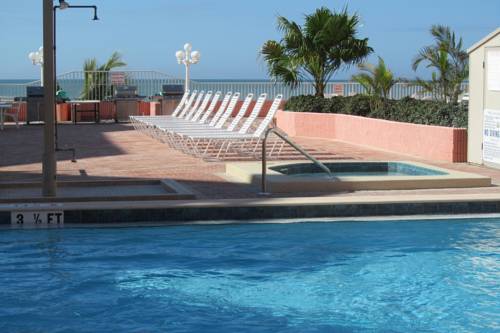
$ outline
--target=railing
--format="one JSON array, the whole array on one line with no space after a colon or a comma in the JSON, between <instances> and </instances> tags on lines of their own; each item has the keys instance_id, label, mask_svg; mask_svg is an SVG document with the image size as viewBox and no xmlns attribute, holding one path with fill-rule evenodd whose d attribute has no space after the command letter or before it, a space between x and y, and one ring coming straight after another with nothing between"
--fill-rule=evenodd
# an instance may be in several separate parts
<instances>
[{"instance_id":1,"label":"railing","mask_svg":"<svg viewBox=\"0 0 500 333\"><path fill-rule=\"evenodd\" d=\"M71 99L79 99L102 100L112 97L114 86L121 85L128 85L137 86L139 95L147 97L153 96L162 91L162 85L167 84L184 84L184 80L172 77L168 75L154 71L96 71L88 72L76 71L60 75L57 79L57 83L67 94Z\"/></svg>"},{"instance_id":2,"label":"railing","mask_svg":"<svg viewBox=\"0 0 500 333\"><path fill-rule=\"evenodd\" d=\"M26 87L29 86L40 86L40 81L38 80L39 81L35 81L24 83L0 83L0 99L11 99L15 97L25 97L26 95Z\"/></svg>"},{"instance_id":3,"label":"railing","mask_svg":"<svg viewBox=\"0 0 500 333\"><path fill-rule=\"evenodd\" d=\"M273 133L287 143L293 148L315 164L319 167L328 175L329 179L333 179L333 175L328 167L308 153L301 147L287 138L286 134L284 134L276 127L272 127L266 130L262 143L262 155L261 159L262 163L261 178L261 192L258 194L261 196L269 196L271 193L267 191L267 141L269 134Z\"/></svg>"},{"instance_id":4,"label":"railing","mask_svg":"<svg viewBox=\"0 0 500 333\"><path fill-rule=\"evenodd\" d=\"M91 72L75 71L59 75L56 82L67 94L70 99L104 99L113 95L113 86L120 84L137 85L139 95L148 97L156 95L161 92L163 84L184 84L184 80L170 76L166 74L154 71L95 71ZM208 81L192 80L191 89L211 91L239 91L243 99L249 93L260 94L265 92L271 97L282 93L285 99L299 95L310 95L315 93L313 82L303 82L293 89L281 82L261 81ZM433 99L432 94L424 91L421 87L405 82L399 82L391 89L389 97L393 99L400 99L408 96L423 99ZM360 84L349 81L341 81L337 82L328 82L325 91L327 96L337 95L348 96L365 93L365 89ZM39 85L39 80L25 84L0 84L0 97L9 97L26 96L26 86ZM468 92L468 83L464 82L462 86L464 90Z\"/></svg>"},{"instance_id":5,"label":"railing","mask_svg":"<svg viewBox=\"0 0 500 333\"><path fill-rule=\"evenodd\" d=\"M56 79L58 87L65 91L68 97L72 99L83 99L102 100L113 96L113 86L126 84L137 86L139 95L147 97L157 95L162 89L162 85L167 84L175 84L184 85L184 80L169 76L169 75L154 71L92 71L90 72L76 71L60 74ZM0 83L0 96L7 97L26 97L26 86L40 85L40 80L23 84L10 84Z\"/></svg>"},{"instance_id":6,"label":"railing","mask_svg":"<svg viewBox=\"0 0 500 333\"><path fill-rule=\"evenodd\" d=\"M242 97L246 96L249 93L259 94L266 93L270 96L274 96L280 93L284 95L284 99L286 100L293 96L304 95L313 95L315 91L313 83L309 82L303 82L293 89L281 82L242 81L214 82L192 81L191 88L199 90L226 91L236 91L240 92ZM423 88L412 83L400 82L394 85L389 94L389 98L394 99L401 99L405 97L411 97L421 99L434 99L433 93L425 92ZM335 95L350 96L366 93L366 90L359 83L348 81L339 81L337 82L327 82L325 90L325 96L331 96ZM468 90L468 83L464 82L461 87L466 93Z\"/></svg>"}]
</instances>

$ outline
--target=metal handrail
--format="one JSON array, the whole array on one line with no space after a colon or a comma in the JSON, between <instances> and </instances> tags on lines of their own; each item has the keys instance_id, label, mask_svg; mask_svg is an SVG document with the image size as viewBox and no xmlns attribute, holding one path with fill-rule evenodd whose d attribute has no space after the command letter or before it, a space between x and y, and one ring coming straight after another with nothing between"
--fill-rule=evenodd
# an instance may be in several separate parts
<instances>
[{"instance_id":1,"label":"metal handrail","mask_svg":"<svg viewBox=\"0 0 500 333\"><path fill-rule=\"evenodd\" d=\"M272 127L267 129L265 133L264 138L262 142L262 163L261 186L261 191L258 195L264 196L268 196L272 193L267 192L267 141L269 134L273 133L287 143L293 148L311 161L323 170L330 177L328 178L333 178L333 175L328 167L308 153L301 147L297 144L288 139L286 135L280 129L276 127Z\"/></svg>"}]
</instances>

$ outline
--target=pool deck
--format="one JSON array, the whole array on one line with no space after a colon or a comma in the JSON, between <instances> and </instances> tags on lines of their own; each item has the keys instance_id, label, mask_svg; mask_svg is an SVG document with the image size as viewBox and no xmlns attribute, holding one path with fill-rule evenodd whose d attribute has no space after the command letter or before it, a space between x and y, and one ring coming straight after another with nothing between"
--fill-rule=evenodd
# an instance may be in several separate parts
<instances>
[{"instance_id":1,"label":"pool deck","mask_svg":"<svg viewBox=\"0 0 500 333\"><path fill-rule=\"evenodd\" d=\"M402 203L442 202L448 204L452 202L489 204L489 208L479 210L498 210L495 204L500 203L500 170L466 164L438 163L417 158L337 141L300 137L292 138L321 160L367 160L380 161L395 160L416 161L444 168L483 175L491 177L493 186L476 188L360 191L346 191L333 194L307 193L299 192L273 195L273 199L258 197L259 187L229 181L225 174L225 162L207 162L182 153L136 131L128 124L83 124L75 125L65 124L59 126L59 146L76 148L77 162L72 164L70 152L58 152L58 181L104 181L113 182L137 180L145 181L167 179L175 181L192 192L197 199L169 201L164 200L136 202L118 201L75 203L68 199L61 207L84 209L120 209L117 207L136 207L142 209L185 207L209 207L234 206L245 207L294 205L317 206L363 203L393 204ZM0 131L0 186L10 183L37 182L41 181L42 126L21 126L20 130L9 124L4 131ZM282 159L302 159L288 149ZM0 204L0 211L13 210L13 203ZM40 195L38 188L35 193L30 193L30 197ZM3 196L8 196L9 192L4 190ZM20 198L18 203L27 204ZM403 211L414 212L406 207ZM235 156L232 160L242 160ZM397 215L401 211L391 211Z\"/></svg>"}]
</instances>

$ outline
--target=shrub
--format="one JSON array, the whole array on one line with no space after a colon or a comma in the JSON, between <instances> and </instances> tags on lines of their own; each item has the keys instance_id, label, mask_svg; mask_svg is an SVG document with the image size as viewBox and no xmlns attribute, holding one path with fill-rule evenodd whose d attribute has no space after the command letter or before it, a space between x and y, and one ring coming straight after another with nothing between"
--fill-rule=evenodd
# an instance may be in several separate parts
<instances>
[{"instance_id":1,"label":"shrub","mask_svg":"<svg viewBox=\"0 0 500 333\"><path fill-rule=\"evenodd\" d=\"M342 113L353 115L364 116L369 116L372 111L372 103L376 102L376 99L367 95L356 95L346 99L345 106Z\"/></svg>"},{"instance_id":2,"label":"shrub","mask_svg":"<svg viewBox=\"0 0 500 333\"><path fill-rule=\"evenodd\" d=\"M285 109L290 111L301 112L334 113L346 114L411 123L452 127L467 127L467 121L468 107L467 103L453 104L437 101L428 101L418 100L408 97L398 100L394 100L386 99L374 96L360 95L349 97L342 97L324 98L306 95L291 97L286 104Z\"/></svg>"},{"instance_id":3,"label":"shrub","mask_svg":"<svg viewBox=\"0 0 500 333\"><path fill-rule=\"evenodd\" d=\"M328 99L328 112L333 113L342 113L344 109L346 103L346 99L340 96L335 96L333 97Z\"/></svg>"},{"instance_id":4,"label":"shrub","mask_svg":"<svg viewBox=\"0 0 500 333\"><path fill-rule=\"evenodd\" d=\"M287 103L286 109L291 111L306 112L313 112L318 113L329 112L328 104L328 100L320 97L312 96L302 96L292 97ZM292 107L290 110L288 107L291 103Z\"/></svg>"}]
</instances>

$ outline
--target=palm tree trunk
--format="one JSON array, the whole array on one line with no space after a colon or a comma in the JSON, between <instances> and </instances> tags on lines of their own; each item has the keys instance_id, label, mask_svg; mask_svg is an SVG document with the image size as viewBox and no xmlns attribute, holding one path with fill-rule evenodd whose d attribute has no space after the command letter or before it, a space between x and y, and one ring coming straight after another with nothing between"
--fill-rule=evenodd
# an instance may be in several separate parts
<instances>
[{"instance_id":1,"label":"palm tree trunk","mask_svg":"<svg viewBox=\"0 0 500 333\"><path fill-rule=\"evenodd\" d=\"M325 83L320 80L316 80L315 84L314 84L316 92L315 96L318 97L322 97L324 98Z\"/></svg>"},{"instance_id":2,"label":"palm tree trunk","mask_svg":"<svg viewBox=\"0 0 500 333\"><path fill-rule=\"evenodd\" d=\"M450 103L453 104L457 104L459 103L458 98L461 93L460 85L458 85L454 87L453 90Z\"/></svg>"}]
</instances>

